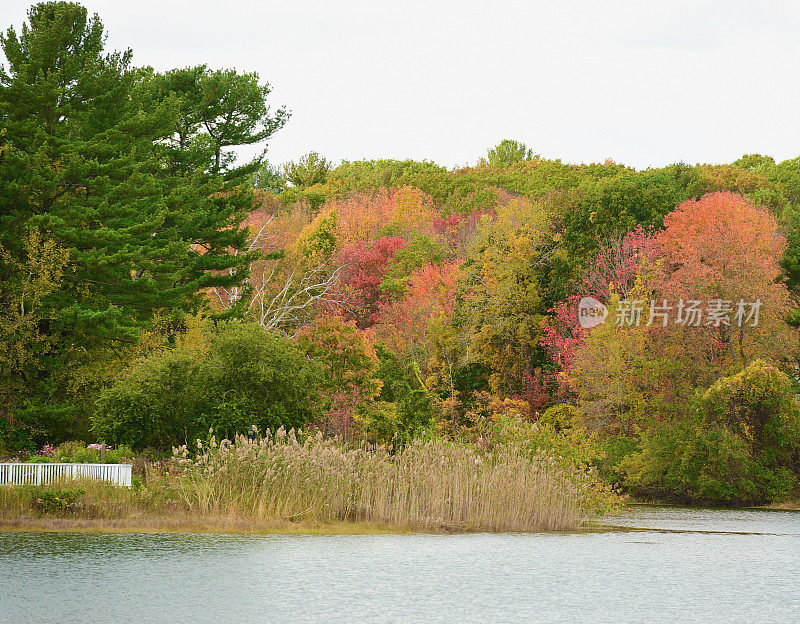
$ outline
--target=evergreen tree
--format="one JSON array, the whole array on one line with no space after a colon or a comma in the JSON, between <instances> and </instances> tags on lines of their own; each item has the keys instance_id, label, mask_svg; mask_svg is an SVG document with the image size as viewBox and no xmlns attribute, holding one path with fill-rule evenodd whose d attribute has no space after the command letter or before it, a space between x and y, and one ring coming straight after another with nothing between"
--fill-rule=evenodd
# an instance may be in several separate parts
<instances>
[{"instance_id":1,"label":"evergreen tree","mask_svg":"<svg viewBox=\"0 0 800 624\"><path fill-rule=\"evenodd\" d=\"M186 90L158 95L152 71L131 67L131 51L105 53L103 26L97 15L89 17L84 7L67 1L33 5L19 34L11 27L0 38L8 67L0 67L0 240L3 253L0 264L2 323L11 317L9 311L24 303L25 266L31 263L31 234L35 232L63 252L66 262L59 261L58 279L37 301L35 330L49 347L39 353L34 366L7 366L0 376L18 390L2 392L0 411L26 416L32 430L49 431L49 419L58 411L66 428L85 398L67 392L76 354L95 354L96 359L135 344L141 330L150 326L155 317L174 317L202 305L204 288L241 284L252 258L244 252L247 233L241 221L252 206L252 196L225 177L221 149L228 145L266 138L277 126L266 118L265 90L257 92L262 104L251 106L244 122L226 102L236 99L241 91L234 80L216 79L213 86L215 106L211 113L188 113ZM207 167L175 167L196 157L191 142L174 145L172 139L183 125L209 124L210 148ZM212 113L226 118L214 126Z\"/></svg>"}]
</instances>

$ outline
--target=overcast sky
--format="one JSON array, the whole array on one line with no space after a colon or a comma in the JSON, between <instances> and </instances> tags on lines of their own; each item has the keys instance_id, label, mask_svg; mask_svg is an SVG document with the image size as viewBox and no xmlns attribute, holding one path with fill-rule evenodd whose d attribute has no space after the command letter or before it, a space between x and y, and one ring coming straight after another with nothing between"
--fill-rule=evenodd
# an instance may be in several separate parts
<instances>
[{"instance_id":1,"label":"overcast sky","mask_svg":"<svg viewBox=\"0 0 800 624\"><path fill-rule=\"evenodd\" d=\"M274 88L270 100L293 111L289 123L269 141L268 159L279 164L314 149L332 160L370 158L427 158L448 166L472 164L502 138L520 139L544 156L571 162L596 162L608 158L641 168L677 162L730 162L744 153L759 152L782 160L800 155L800 2L742 0L665 2L598 0L498 1L481 3L424 1L364 2L136 0L88 0L82 3L104 21L110 49L133 48L135 64L164 69L206 63L211 67L255 71ZM3 27L22 24L30 1L0 0Z\"/></svg>"}]
</instances>

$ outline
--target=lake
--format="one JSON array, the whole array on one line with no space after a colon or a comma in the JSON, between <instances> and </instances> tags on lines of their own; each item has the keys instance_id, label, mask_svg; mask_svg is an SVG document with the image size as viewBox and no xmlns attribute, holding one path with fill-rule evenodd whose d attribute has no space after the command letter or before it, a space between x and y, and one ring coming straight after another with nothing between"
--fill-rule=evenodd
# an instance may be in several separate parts
<instances>
[{"instance_id":1,"label":"lake","mask_svg":"<svg viewBox=\"0 0 800 624\"><path fill-rule=\"evenodd\" d=\"M800 622L800 511L710 510L642 506L612 520L613 530L576 534L513 534L321 536L271 536L176 534L68 534L0 533L0 623L79 623L360 622L719 622Z\"/></svg>"}]
</instances>

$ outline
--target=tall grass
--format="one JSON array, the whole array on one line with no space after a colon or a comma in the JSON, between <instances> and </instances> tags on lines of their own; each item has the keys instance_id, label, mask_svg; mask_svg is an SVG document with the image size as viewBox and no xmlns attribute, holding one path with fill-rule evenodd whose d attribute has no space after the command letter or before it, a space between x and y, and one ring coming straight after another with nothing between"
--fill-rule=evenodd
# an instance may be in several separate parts
<instances>
[{"instance_id":1,"label":"tall grass","mask_svg":"<svg viewBox=\"0 0 800 624\"><path fill-rule=\"evenodd\" d=\"M0 520L18 520L25 517L38 516L59 516L92 520L106 520L127 518L158 517L184 515L190 511L183 499L175 494L175 485L158 477L152 472L147 487L128 488L116 486L106 482L87 478L75 479L61 479L46 485L8 485L0 486ZM63 497L78 492L74 502L60 508L41 504L54 496Z\"/></svg>"},{"instance_id":2,"label":"tall grass","mask_svg":"<svg viewBox=\"0 0 800 624\"><path fill-rule=\"evenodd\" d=\"M511 531L572 530L579 529L584 520L586 501L583 495L583 475L563 470L542 454L532 456L514 443L507 443L486 454L469 447L440 440L416 441L392 454L388 449L347 448L320 435L299 440L293 431L281 431L252 442L242 437L218 444L214 441L192 459L185 447L176 450L184 473L176 480L179 496L189 508L203 514L264 519L270 518L387 523L423 529Z\"/></svg>"},{"instance_id":3,"label":"tall grass","mask_svg":"<svg viewBox=\"0 0 800 624\"><path fill-rule=\"evenodd\" d=\"M211 442L192 456L184 446L176 450L175 462L165 470L151 467L136 488L123 488L92 480L65 481L44 486L0 486L0 521L4 526L69 527L73 526L169 529L174 525L185 529L286 530L332 526L337 532L350 527L396 528L404 530L523 531L575 530L608 501L607 490L597 488L597 480L582 471L565 469L542 452L532 453L522 439L505 440L484 451L444 440L417 441L394 452L386 448L349 447L320 435L298 438L293 431L280 430L254 442L241 437L233 441ZM52 503L67 497L70 503L55 509Z\"/></svg>"}]
</instances>

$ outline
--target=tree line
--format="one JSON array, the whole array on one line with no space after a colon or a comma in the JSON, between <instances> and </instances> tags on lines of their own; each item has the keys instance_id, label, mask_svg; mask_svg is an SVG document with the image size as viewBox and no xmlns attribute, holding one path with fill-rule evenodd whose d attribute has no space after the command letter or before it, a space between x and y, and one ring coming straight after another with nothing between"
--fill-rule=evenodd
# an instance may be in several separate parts
<instances>
[{"instance_id":1,"label":"tree line","mask_svg":"<svg viewBox=\"0 0 800 624\"><path fill-rule=\"evenodd\" d=\"M512 430L573 467L596 468L604 478L642 496L698 501L747 502L778 499L796 494L800 464L800 414L795 397L797 389L800 258L800 158L777 163L769 156L747 155L730 164L635 169L613 162L574 165L543 157L519 141L503 140L473 166L451 170L428 161L368 160L333 164L316 152L279 167L262 156L240 165L234 148L265 141L288 121L288 110L268 106L270 87L255 74L198 66L161 73L133 66L131 51L106 53L101 22L76 3L35 4L19 33L12 27L0 39L8 64L0 72L0 341L0 442L7 453L73 438L162 449L202 438L211 429L231 437L251 427L313 429L351 441L398 445L419 437L442 437L480 446ZM589 299L604 311L606 321L590 327L580 321L581 304Z\"/></svg>"}]
</instances>

